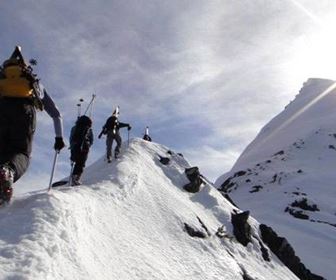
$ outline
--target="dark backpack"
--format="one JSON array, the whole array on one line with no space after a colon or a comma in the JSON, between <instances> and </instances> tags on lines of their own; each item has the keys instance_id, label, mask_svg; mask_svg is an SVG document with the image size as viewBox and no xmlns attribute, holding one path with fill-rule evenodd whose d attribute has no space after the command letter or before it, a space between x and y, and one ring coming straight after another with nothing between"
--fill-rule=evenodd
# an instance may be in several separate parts
<instances>
[{"instance_id":1,"label":"dark backpack","mask_svg":"<svg viewBox=\"0 0 336 280\"><path fill-rule=\"evenodd\" d=\"M90 118L86 116L83 116L79 117L75 125L72 129L70 139L70 148L71 150L82 151L88 151L90 147L92 144L93 139L92 138L92 129L91 131L92 122Z\"/></svg>"}]
</instances>

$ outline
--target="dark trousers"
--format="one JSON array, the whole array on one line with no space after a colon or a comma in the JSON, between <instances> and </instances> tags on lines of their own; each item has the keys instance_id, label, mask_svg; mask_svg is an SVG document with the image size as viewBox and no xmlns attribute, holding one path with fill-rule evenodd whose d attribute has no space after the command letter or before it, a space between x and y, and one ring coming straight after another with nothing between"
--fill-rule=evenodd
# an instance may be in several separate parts
<instances>
[{"instance_id":1,"label":"dark trousers","mask_svg":"<svg viewBox=\"0 0 336 280\"><path fill-rule=\"evenodd\" d=\"M18 180L25 172L29 165L30 159L30 155L32 151L32 143L36 125L36 112L31 100L20 98L0 98L0 164L7 164L15 171L14 182Z\"/></svg>"},{"instance_id":2,"label":"dark trousers","mask_svg":"<svg viewBox=\"0 0 336 280\"><path fill-rule=\"evenodd\" d=\"M81 150L80 148L74 147L75 148L71 149L71 161L73 161L75 165L72 173L74 175L82 176L81 175L83 172L85 167L86 161L88 157L89 150Z\"/></svg>"},{"instance_id":3,"label":"dark trousers","mask_svg":"<svg viewBox=\"0 0 336 280\"><path fill-rule=\"evenodd\" d=\"M122 141L121 137L119 134L119 133L114 134L113 131L107 133L106 144L106 154L107 158L111 158L112 156L112 149L113 141L115 140L117 144L116 148L115 149L115 156L119 154L120 152Z\"/></svg>"}]
</instances>

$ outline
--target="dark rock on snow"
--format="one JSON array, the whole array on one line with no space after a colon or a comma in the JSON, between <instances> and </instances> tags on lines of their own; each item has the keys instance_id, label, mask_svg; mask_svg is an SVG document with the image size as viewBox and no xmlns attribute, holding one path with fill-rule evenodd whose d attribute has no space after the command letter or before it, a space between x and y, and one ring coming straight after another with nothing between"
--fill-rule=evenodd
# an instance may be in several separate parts
<instances>
[{"instance_id":1,"label":"dark rock on snow","mask_svg":"<svg viewBox=\"0 0 336 280\"><path fill-rule=\"evenodd\" d=\"M263 242L265 242L273 253L301 280L324 280L324 278L318 275L311 273L311 271L305 267L305 265L301 262L300 258L295 255L295 251L285 238L279 236L274 232L272 228L262 224L260 226L261 235Z\"/></svg>"},{"instance_id":2,"label":"dark rock on snow","mask_svg":"<svg viewBox=\"0 0 336 280\"><path fill-rule=\"evenodd\" d=\"M193 228L189 225L186 223L184 223L184 228L188 234L192 237L205 238L207 237L205 233L199 230Z\"/></svg>"},{"instance_id":3,"label":"dark rock on snow","mask_svg":"<svg viewBox=\"0 0 336 280\"><path fill-rule=\"evenodd\" d=\"M294 217L300 219L308 220L309 218L310 217L302 212L304 211L294 209L289 207L288 206L285 210L285 212L287 212Z\"/></svg>"},{"instance_id":4,"label":"dark rock on snow","mask_svg":"<svg viewBox=\"0 0 336 280\"><path fill-rule=\"evenodd\" d=\"M201 184L202 186L203 181L200 173L198 167L190 167L192 168L187 168L185 169L185 173L190 182L183 187L186 191L193 193L195 193L199 191L200 189Z\"/></svg>"},{"instance_id":5,"label":"dark rock on snow","mask_svg":"<svg viewBox=\"0 0 336 280\"><path fill-rule=\"evenodd\" d=\"M239 171L235 173L233 177L238 177L243 176L248 172L244 171Z\"/></svg>"},{"instance_id":6,"label":"dark rock on snow","mask_svg":"<svg viewBox=\"0 0 336 280\"><path fill-rule=\"evenodd\" d=\"M249 217L249 211L244 211L246 212L238 213L239 214L232 213L231 217L231 221L233 226L233 233L237 240L237 241L241 243L242 245L247 246L248 243L251 242L251 227L248 223L247 221Z\"/></svg>"},{"instance_id":7,"label":"dark rock on snow","mask_svg":"<svg viewBox=\"0 0 336 280\"><path fill-rule=\"evenodd\" d=\"M164 165L168 165L170 161L170 159L166 157L163 157L159 156L159 161Z\"/></svg>"},{"instance_id":8,"label":"dark rock on snow","mask_svg":"<svg viewBox=\"0 0 336 280\"><path fill-rule=\"evenodd\" d=\"M278 152L273 155L274 156L280 155L284 155L284 151L282 150Z\"/></svg>"},{"instance_id":9,"label":"dark rock on snow","mask_svg":"<svg viewBox=\"0 0 336 280\"><path fill-rule=\"evenodd\" d=\"M253 186L251 190L252 191L248 191L251 193L260 192L258 191L264 188L260 185L255 185L257 186Z\"/></svg>"},{"instance_id":10,"label":"dark rock on snow","mask_svg":"<svg viewBox=\"0 0 336 280\"><path fill-rule=\"evenodd\" d=\"M292 207L296 207L300 208L304 210L311 211L320 211L316 204L309 204L307 198L303 198L300 200L295 200L291 205Z\"/></svg>"}]
</instances>

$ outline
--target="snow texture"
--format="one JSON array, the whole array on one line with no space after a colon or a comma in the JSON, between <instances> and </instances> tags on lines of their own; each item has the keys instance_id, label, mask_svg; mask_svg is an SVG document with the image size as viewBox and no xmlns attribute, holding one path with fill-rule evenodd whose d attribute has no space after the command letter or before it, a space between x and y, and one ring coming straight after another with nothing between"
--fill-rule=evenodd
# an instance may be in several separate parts
<instances>
[{"instance_id":1,"label":"snow texture","mask_svg":"<svg viewBox=\"0 0 336 280\"><path fill-rule=\"evenodd\" d=\"M336 93L334 81L318 79L309 79L304 85L297 97L277 116L264 127L256 138L246 149L237 161L230 172L217 179L216 185L229 195L239 207L251 210L251 214L261 222L271 226L278 234L287 238L304 264L314 273L322 276L330 280L335 279L336 271L335 263L336 255L336 206L335 202L336 194L335 182L336 156Z\"/></svg>"},{"instance_id":2,"label":"snow texture","mask_svg":"<svg viewBox=\"0 0 336 280\"><path fill-rule=\"evenodd\" d=\"M270 263L263 259L260 246L259 225L257 221L250 217L248 221L252 228L252 242L245 247L236 241L232 234L231 213L240 210L232 206L211 184L204 184L199 193L193 194L188 193L181 188L188 182L183 169L190 166L183 157L174 153L168 153L168 148L136 138L124 152L121 158L109 164L102 159L86 169L83 180L84 185L77 187L61 187L48 193L44 190L29 193L14 198L14 202L0 210L0 279L7 279L131 279L165 279L169 280L178 279L228 279L259 279L298 279L270 252ZM187 227L201 233L204 238L192 237L187 233ZM159 155L171 158L169 165L162 165L159 160ZM215 234L220 233L221 238Z\"/></svg>"}]
</instances>

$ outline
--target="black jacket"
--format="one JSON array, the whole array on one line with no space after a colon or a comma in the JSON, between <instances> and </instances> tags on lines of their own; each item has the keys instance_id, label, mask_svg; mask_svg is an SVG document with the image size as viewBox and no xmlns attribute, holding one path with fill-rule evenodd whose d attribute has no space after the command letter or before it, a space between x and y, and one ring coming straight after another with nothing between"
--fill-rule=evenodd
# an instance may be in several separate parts
<instances>
[{"instance_id":1,"label":"black jacket","mask_svg":"<svg viewBox=\"0 0 336 280\"><path fill-rule=\"evenodd\" d=\"M101 134L107 134L107 133L112 131L114 135L119 133L119 129L125 127L129 127L131 126L127 123L125 123L119 122L117 117L113 116L112 116L108 118L104 126L103 127Z\"/></svg>"}]
</instances>

